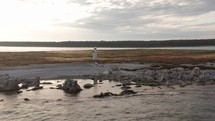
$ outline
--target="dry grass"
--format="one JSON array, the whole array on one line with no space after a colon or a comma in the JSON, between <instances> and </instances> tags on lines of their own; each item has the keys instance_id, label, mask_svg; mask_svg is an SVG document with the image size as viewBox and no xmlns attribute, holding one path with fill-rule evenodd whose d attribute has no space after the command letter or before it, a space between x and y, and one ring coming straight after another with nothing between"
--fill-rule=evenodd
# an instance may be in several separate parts
<instances>
[{"instance_id":1,"label":"dry grass","mask_svg":"<svg viewBox=\"0 0 215 121\"><path fill-rule=\"evenodd\" d=\"M215 51L204 51L172 50L159 50L143 49L139 49L137 50L99 50L98 53L98 61L101 62L138 62L142 63L146 62L157 63L180 64L185 63L196 63L211 62L215 62ZM0 66L17 66L22 65L37 64L58 63L80 62L91 62L92 60L92 51L82 50L84 51L67 51L45 52L4 52L0 53Z\"/></svg>"}]
</instances>

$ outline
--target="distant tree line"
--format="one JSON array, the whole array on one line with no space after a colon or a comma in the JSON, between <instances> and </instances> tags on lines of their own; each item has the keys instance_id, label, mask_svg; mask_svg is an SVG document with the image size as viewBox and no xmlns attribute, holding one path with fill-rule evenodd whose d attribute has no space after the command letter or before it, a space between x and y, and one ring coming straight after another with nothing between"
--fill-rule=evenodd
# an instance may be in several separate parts
<instances>
[{"instance_id":1,"label":"distant tree line","mask_svg":"<svg viewBox=\"0 0 215 121\"><path fill-rule=\"evenodd\" d=\"M202 39L198 40L196 39L194 40L175 40L151 41L134 41L130 40L126 41L73 41L55 42L0 42L0 46L17 46L36 47L117 47L115 48L120 47L126 48L135 47L133 48L139 47L137 48L146 47L179 47L198 46L215 46L215 39Z\"/></svg>"}]
</instances>

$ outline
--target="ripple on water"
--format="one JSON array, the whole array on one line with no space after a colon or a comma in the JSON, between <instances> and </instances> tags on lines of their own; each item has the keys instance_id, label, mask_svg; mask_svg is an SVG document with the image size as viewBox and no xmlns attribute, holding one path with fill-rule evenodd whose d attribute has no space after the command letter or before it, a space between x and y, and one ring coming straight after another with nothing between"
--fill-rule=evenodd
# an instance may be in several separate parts
<instances>
[{"instance_id":1,"label":"ripple on water","mask_svg":"<svg viewBox=\"0 0 215 121\"><path fill-rule=\"evenodd\" d=\"M0 120L22 121L29 120L35 121L42 120L46 121L59 120L59 121L66 120L70 121L73 120L119 120L123 120L127 121L134 120L142 120L146 121L155 120L176 121L187 120L196 120L194 121L207 120L205 121L215 120L215 114L214 116L215 108L215 90L214 86L208 86L204 87L200 86L190 86L183 88L175 87L175 90L169 89L162 86L162 89L147 87L133 88L131 89L135 89L140 90L136 96L109 97L102 99L96 99L91 97L95 94L98 94L102 91L106 91L108 90L117 93L121 91L120 87L111 87L119 83L115 82L103 81L104 84L100 84L96 87L89 89L83 90L80 94L75 96L70 94L65 93L61 90L49 89L64 81L65 80L47 80L54 83L51 85L44 85L44 89L36 91L29 91L23 90L23 93L19 94L15 93L0 93L0 99L3 99L5 101L0 102ZM86 83L93 83L93 80L79 80L82 87ZM28 98L31 100L27 102L22 99Z\"/></svg>"}]
</instances>

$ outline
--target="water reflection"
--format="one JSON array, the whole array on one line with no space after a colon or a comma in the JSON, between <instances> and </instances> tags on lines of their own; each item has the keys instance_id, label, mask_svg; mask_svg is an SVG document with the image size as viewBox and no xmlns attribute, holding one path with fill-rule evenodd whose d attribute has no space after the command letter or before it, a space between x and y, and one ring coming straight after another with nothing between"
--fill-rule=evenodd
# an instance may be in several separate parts
<instances>
[{"instance_id":1,"label":"water reflection","mask_svg":"<svg viewBox=\"0 0 215 121\"><path fill-rule=\"evenodd\" d=\"M91 95L98 94L102 91L104 92L108 90L109 91L116 93L121 90L120 87L116 87L117 82L112 81L110 82L107 80L102 82L104 84L98 84L94 87L89 89L84 89L82 92L75 96L70 94L65 93L61 90L54 89L50 89L50 87L54 87L58 84L64 83L64 79L61 80L43 80L54 83L50 85L43 85L45 89L34 91L29 91L23 90L23 93L19 94L13 93L0 93L0 99L4 99L4 101L0 103L0 120L9 120L13 121L22 120L46 120L50 121L55 120L69 120L67 121L76 120L126 120L124 121L142 120L146 121L157 120L173 121L190 120L200 121L201 120L208 120L210 121L215 120L215 114L214 116L215 108L215 85L207 86L196 86L194 85L183 88L178 87L180 86L175 86L175 89L172 89L161 86L161 89L156 87L154 88L144 86L139 88L132 87L133 90L138 91L139 95L135 96L110 97L102 99L93 99ZM83 80L82 79L77 81L83 89L84 83L93 83L93 81L89 79ZM22 99L26 97L30 99L30 101L25 101Z\"/></svg>"}]
</instances>

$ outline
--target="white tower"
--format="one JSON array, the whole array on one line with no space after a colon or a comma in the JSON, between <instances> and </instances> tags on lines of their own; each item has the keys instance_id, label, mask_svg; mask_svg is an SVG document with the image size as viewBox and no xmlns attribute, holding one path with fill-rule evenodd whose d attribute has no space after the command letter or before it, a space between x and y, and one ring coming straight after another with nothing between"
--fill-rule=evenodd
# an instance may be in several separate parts
<instances>
[{"instance_id":1,"label":"white tower","mask_svg":"<svg viewBox=\"0 0 215 121\"><path fill-rule=\"evenodd\" d=\"M97 59L97 48L95 47L93 51L93 61L96 61Z\"/></svg>"}]
</instances>

